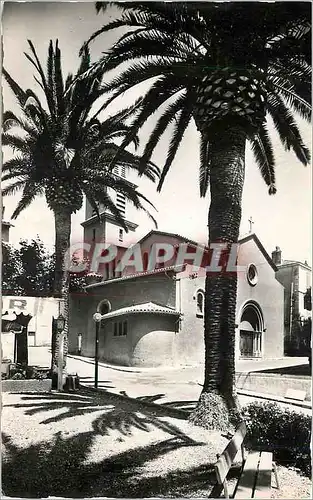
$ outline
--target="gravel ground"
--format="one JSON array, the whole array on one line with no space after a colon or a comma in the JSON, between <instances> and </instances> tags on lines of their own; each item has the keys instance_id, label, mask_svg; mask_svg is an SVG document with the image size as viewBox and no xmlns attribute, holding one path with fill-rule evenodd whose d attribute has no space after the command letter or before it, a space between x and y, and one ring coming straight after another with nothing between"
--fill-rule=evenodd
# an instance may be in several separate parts
<instances>
[{"instance_id":1,"label":"gravel ground","mask_svg":"<svg viewBox=\"0 0 313 500\"><path fill-rule=\"evenodd\" d=\"M96 395L86 392L77 394L35 393L21 394L3 393L2 398L2 430L3 434L2 461L2 489L6 496L42 498L48 496L85 497L97 496L118 497L207 497L215 481L212 465L227 443L226 439L216 432L210 432L190 424L184 418L169 416L166 408L153 409L142 406L139 402L131 402L113 395ZM279 467L279 475L282 486L280 492L272 488L273 498L310 498L311 482L293 470Z\"/></svg>"}]
</instances>

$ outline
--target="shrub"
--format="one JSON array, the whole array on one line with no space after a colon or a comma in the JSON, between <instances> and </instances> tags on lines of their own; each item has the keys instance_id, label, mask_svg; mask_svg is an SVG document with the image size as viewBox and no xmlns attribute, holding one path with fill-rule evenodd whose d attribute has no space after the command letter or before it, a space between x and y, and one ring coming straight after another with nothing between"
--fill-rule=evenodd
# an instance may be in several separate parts
<instances>
[{"instance_id":1,"label":"shrub","mask_svg":"<svg viewBox=\"0 0 313 500\"><path fill-rule=\"evenodd\" d=\"M13 380L30 379L44 380L42 379L48 378L47 370L34 366L30 366L19 364L12 364L10 369L10 373L8 377L5 377Z\"/></svg>"},{"instance_id":2,"label":"shrub","mask_svg":"<svg viewBox=\"0 0 313 500\"><path fill-rule=\"evenodd\" d=\"M247 421L247 446L256 449L273 452L275 460L282 465L295 467L299 469L306 475L311 476L310 438L311 434L311 417L307 415L282 408L276 403L252 403L244 408Z\"/></svg>"}]
</instances>

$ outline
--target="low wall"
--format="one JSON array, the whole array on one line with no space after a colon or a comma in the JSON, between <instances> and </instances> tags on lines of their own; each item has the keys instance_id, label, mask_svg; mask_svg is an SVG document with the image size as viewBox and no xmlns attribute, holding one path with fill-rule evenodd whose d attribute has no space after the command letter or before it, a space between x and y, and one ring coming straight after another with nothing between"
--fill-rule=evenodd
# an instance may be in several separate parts
<instances>
[{"instance_id":1,"label":"low wall","mask_svg":"<svg viewBox=\"0 0 313 500\"><path fill-rule=\"evenodd\" d=\"M236 385L238 389L244 389L254 391L261 393L276 395L284 397L288 389L306 391L306 400L311 401L311 377L306 377L272 374L268 374L256 372L250 372L246 373L242 372L240 373L236 373Z\"/></svg>"},{"instance_id":2,"label":"low wall","mask_svg":"<svg viewBox=\"0 0 313 500\"><path fill-rule=\"evenodd\" d=\"M1 388L2 392L22 393L29 392L49 392L51 389L51 379L37 380L38 379L15 380L9 379L11 380L1 380Z\"/></svg>"}]
</instances>

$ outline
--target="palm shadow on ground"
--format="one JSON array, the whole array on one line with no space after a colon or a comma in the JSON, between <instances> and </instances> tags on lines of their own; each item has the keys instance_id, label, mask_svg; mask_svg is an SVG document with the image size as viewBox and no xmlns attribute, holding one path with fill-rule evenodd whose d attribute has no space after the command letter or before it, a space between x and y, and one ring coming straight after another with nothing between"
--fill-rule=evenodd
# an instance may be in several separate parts
<instances>
[{"instance_id":1,"label":"palm shadow on ground","mask_svg":"<svg viewBox=\"0 0 313 500\"><path fill-rule=\"evenodd\" d=\"M141 474L141 470L146 464L171 451L183 447L194 446L196 443L181 436L168 439L156 444L152 444L127 451L105 459L98 463L85 463L93 438L93 432L86 432L70 438L63 438L58 432L51 443L42 443L26 448L17 448L7 436L3 435L3 440L6 450L6 457L3 461L2 470L2 488L6 496L42 498L48 496L79 497L87 497L96 496L134 498L157 496L194 496L198 491L203 497L203 491L207 493L216 480L212 465L196 467L187 470L179 470L167 474L160 477L157 473L151 477L145 477Z\"/></svg>"},{"instance_id":2,"label":"palm shadow on ground","mask_svg":"<svg viewBox=\"0 0 313 500\"><path fill-rule=\"evenodd\" d=\"M21 403L7 406L25 408L25 415L33 415L52 410L61 410L59 414L43 419L39 425L44 425L93 412L98 412L93 421L91 430L67 437L56 431L51 441L20 448L14 444L14 439L4 433L3 438L2 483L3 493L8 496L41 498L48 496L83 497L98 496L119 497L180 496L197 496L197 491L203 492L199 496L207 496L210 488L215 482L214 471L208 456L208 464L186 470L176 470L159 477L158 471L147 477L142 471L145 465L154 460L180 448L199 447L208 444L194 440L165 418L172 415L168 407L155 407L143 404L142 397L139 401L128 400L124 397L104 392L100 394L84 389L78 394L59 393L23 394ZM97 463L89 463L92 458L91 448L97 435L106 435L115 430L120 436L115 441L123 441L124 436L131 436L135 429L147 432L158 429L164 432L162 440L114 454ZM176 418L186 419L178 414ZM151 405L151 395L148 399Z\"/></svg>"},{"instance_id":3,"label":"palm shadow on ground","mask_svg":"<svg viewBox=\"0 0 313 500\"><path fill-rule=\"evenodd\" d=\"M25 409L25 414L31 416L42 412L44 413L54 410L60 409L65 410L58 414L44 419L40 423L47 424L90 413L102 411L101 417L108 427L108 429L114 429L114 423L111 422L117 422L116 416L118 415L120 420L124 420L125 426L129 422L133 422L132 426L136 428L136 421L142 421L156 426L158 417L168 417L173 415L171 406L150 404L162 396L161 394L144 396L130 399L126 397L104 391L93 391L86 387L82 387L78 393L24 393L22 397L22 403L16 403L4 406ZM188 418L188 414L173 406L174 412L174 417L185 420ZM140 412L141 417L137 417ZM139 422L137 428L140 428Z\"/></svg>"}]
</instances>

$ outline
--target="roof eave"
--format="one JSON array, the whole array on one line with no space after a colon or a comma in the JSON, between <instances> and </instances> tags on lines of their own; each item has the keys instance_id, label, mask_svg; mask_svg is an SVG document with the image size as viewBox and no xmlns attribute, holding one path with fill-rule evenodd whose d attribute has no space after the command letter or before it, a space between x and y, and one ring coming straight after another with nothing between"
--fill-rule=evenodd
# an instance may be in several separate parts
<instances>
[{"instance_id":1,"label":"roof eave","mask_svg":"<svg viewBox=\"0 0 313 500\"><path fill-rule=\"evenodd\" d=\"M100 214L100 220L101 222L105 220L114 224L120 227L120 223L117 222L114 216L106 212L104 212ZM95 222L99 221L99 218L96 214L88 219L81 223L82 228L83 227L87 227L91 225ZM128 227L130 230L135 231L139 225L125 219L124 222L127 228Z\"/></svg>"},{"instance_id":2,"label":"roof eave","mask_svg":"<svg viewBox=\"0 0 313 500\"><path fill-rule=\"evenodd\" d=\"M96 283L91 284L86 286L85 289L90 289L99 287L114 283L118 283L134 279L137 279L142 277L151 276L156 274L160 274L172 271L176 274L177 273L181 272L185 269L186 265L184 264L179 266L170 266L166 268L162 268L151 271L125 276L110 279Z\"/></svg>"},{"instance_id":3,"label":"roof eave","mask_svg":"<svg viewBox=\"0 0 313 500\"><path fill-rule=\"evenodd\" d=\"M118 311L113 311L110 313L105 314L102 319L102 320L111 319L117 317L125 316L129 315L146 314L160 315L167 316L180 316L183 314L176 310L170 311L146 310L130 310L120 311L116 310Z\"/></svg>"},{"instance_id":4,"label":"roof eave","mask_svg":"<svg viewBox=\"0 0 313 500\"><path fill-rule=\"evenodd\" d=\"M278 270L277 266L275 264L255 233L249 233L248 235L244 236L237 241L240 245L250 240L254 240L259 249L262 253L271 267L272 267L275 272Z\"/></svg>"}]
</instances>

